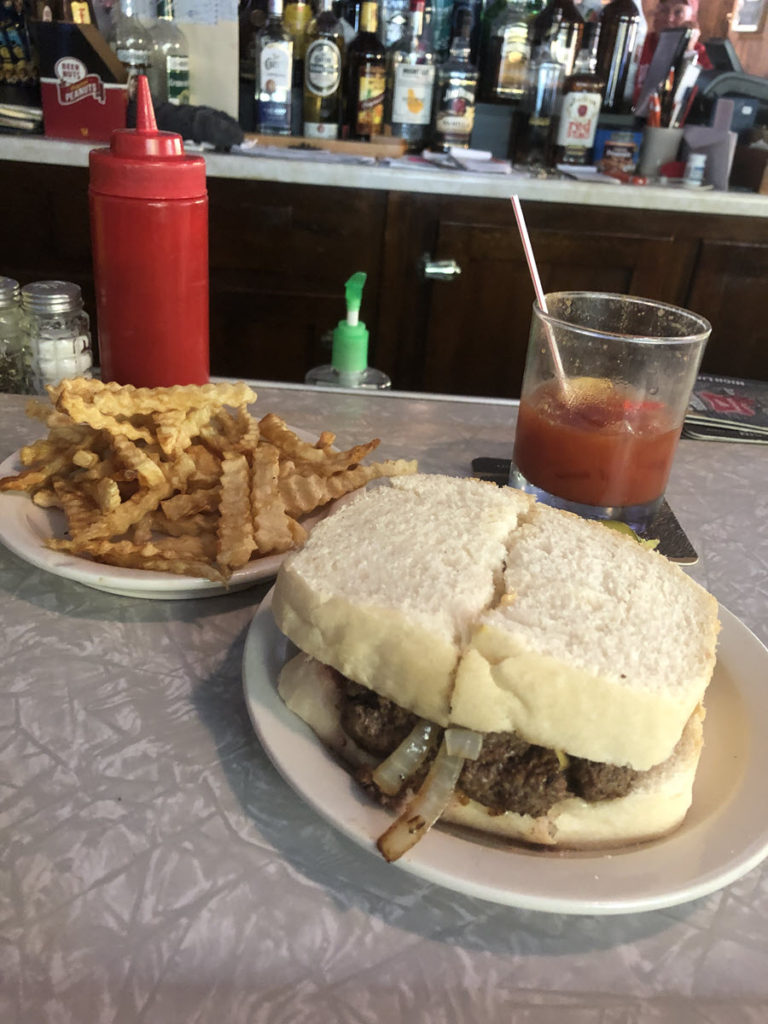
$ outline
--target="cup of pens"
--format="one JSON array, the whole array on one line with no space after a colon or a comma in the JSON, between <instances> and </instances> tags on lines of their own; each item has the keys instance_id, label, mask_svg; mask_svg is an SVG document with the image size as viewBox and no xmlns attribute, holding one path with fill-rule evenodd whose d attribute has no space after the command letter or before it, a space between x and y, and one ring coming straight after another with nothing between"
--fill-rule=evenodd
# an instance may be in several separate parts
<instances>
[{"instance_id":1,"label":"cup of pens","mask_svg":"<svg viewBox=\"0 0 768 1024\"><path fill-rule=\"evenodd\" d=\"M683 138L683 128L655 126L646 125L644 132L638 159L637 174L650 178L658 178L662 167L669 163L677 161Z\"/></svg>"},{"instance_id":2,"label":"cup of pens","mask_svg":"<svg viewBox=\"0 0 768 1024\"><path fill-rule=\"evenodd\" d=\"M509 484L534 494L546 503L587 517L622 521L641 533L646 529L662 503L688 403L711 327L703 317L684 309L648 299L617 294L590 292L561 292L546 295L534 305Z\"/></svg>"}]
</instances>

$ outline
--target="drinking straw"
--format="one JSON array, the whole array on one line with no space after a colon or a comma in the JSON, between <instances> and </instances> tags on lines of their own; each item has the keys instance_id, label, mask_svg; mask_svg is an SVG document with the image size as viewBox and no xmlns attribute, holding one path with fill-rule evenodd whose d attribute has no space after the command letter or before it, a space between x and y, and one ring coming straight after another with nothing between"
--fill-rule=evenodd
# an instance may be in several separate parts
<instances>
[{"instance_id":1,"label":"drinking straw","mask_svg":"<svg viewBox=\"0 0 768 1024\"><path fill-rule=\"evenodd\" d=\"M547 305L527 228L518 195L513 193L511 199L522 243L538 304L544 313L548 312ZM564 370L559 352L550 325L546 324L546 334L550 349L556 375L563 389L568 389Z\"/></svg>"}]
</instances>

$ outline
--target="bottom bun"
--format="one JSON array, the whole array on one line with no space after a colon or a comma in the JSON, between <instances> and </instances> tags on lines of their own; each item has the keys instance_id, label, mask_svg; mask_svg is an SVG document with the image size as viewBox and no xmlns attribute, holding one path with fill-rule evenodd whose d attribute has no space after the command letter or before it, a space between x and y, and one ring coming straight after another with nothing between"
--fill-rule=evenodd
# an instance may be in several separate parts
<instances>
[{"instance_id":1,"label":"bottom bun","mask_svg":"<svg viewBox=\"0 0 768 1024\"><path fill-rule=\"evenodd\" d=\"M553 805L545 816L534 817L509 811L497 814L474 800L456 794L441 816L440 821L530 844L569 849L613 848L663 837L680 826L691 804L693 785L703 743L704 708L700 705L691 716L673 753L666 761L641 774L631 791L623 797L590 802L578 797L567 798ZM336 687L333 671L313 658L300 653L285 665L280 675L278 691L288 707L306 722L326 745L352 767L375 763L374 759L353 742L341 729L335 702Z\"/></svg>"}]
</instances>

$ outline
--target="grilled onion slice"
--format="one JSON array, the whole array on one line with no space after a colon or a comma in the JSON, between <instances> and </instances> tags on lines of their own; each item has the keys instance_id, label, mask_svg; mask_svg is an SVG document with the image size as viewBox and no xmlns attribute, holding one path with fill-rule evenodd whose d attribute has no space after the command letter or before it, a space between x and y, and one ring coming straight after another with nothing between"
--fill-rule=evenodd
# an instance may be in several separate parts
<instances>
[{"instance_id":1,"label":"grilled onion slice","mask_svg":"<svg viewBox=\"0 0 768 1024\"><path fill-rule=\"evenodd\" d=\"M434 723L421 719L408 735L385 760L380 763L372 773L372 779L380 791L390 796L396 795L400 790L405 780L412 776L424 761L429 753L432 743L432 738L438 727Z\"/></svg>"},{"instance_id":2,"label":"grilled onion slice","mask_svg":"<svg viewBox=\"0 0 768 1024\"><path fill-rule=\"evenodd\" d=\"M398 818L377 841L378 848L387 861L391 862L398 859L422 838L444 811L452 796L465 758L447 754L446 744L444 739L421 787Z\"/></svg>"}]
</instances>

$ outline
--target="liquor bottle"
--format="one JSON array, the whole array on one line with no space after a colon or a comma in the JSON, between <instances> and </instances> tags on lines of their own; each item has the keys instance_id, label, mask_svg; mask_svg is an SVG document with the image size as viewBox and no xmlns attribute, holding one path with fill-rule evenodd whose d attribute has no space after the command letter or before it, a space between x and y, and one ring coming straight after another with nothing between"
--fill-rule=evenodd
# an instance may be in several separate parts
<instances>
[{"instance_id":1,"label":"liquor bottle","mask_svg":"<svg viewBox=\"0 0 768 1024\"><path fill-rule=\"evenodd\" d=\"M127 91L129 99L136 95L137 79L140 74L148 75L151 63L152 42L148 31L144 28L139 20L135 0L121 0L114 6L115 28L113 48L117 57L127 71Z\"/></svg>"},{"instance_id":2,"label":"liquor bottle","mask_svg":"<svg viewBox=\"0 0 768 1024\"><path fill-rule=\"evenodd\" d=\"M332 0L320 0L320 11L310 22L307 32L307 43L304 67L303 118L304 135L311 138L338 138L342 116L342 71L344 59L344 43L342 27L332 8Z\"/></svg>"},{"instance_id":3,"label":"liquor bottle","mask_svg":"<svg viewBox=\"0 0 768 1024\"><path fill-rule=\"evenodd\" d=\"M303 61L306 48L306 34L313 15L312 7L308 0L287 0L284 6L283 21L286 29L292 37L294 45L294 60Z\"/></svg>"},{"instance_id":4,"label":"liquor bottle","mask_svg":"<svg viewBox=\"0 0 768 1024\"><path fill-rule=\"evenodd\" d=\"M283 24L293 40L293 74L291 104L292 112L292 134L301 135L303 131L303 100L305 57L307 42L307 31L313 16L313 10L309 0L286 0L283 15Z\"/></svg>"},{"instance_id":5,"label":"liquor bottle","mask_svg":"<svg viewBox=\"0 0 768 1024\"><path fill-rule=\"evenodd\" d=\"M406 33L408 24L409 8L409 0L381 0L378 32L380 40L388 49L400 40Z\"/></svg>"},{"instance_id":6,"label":"liquor bottle","mask_svg":"<svg viewBox=\"0 0 768 1024\"><path fill-rule=\"evenodd\" d=\"M345 45L348 47L359 32L360 28L361 5L360 0L333 0L333 11L340 20L345 41Z\"/></svg>"},{"instance_id":7,"label":"liquor bottle","mask_svg":"<svg viewBox=\"0 0 768 1024\"><path fill-rule=\"evenodd\" d=\"M62 20L78 24L96 24L96 17L92 6L89 0L63 0L62 6L63 10L62 15Z\"/></svg>"},{"instance_id":8,"label":"liquor bottle","mask_svg":"<svg viewBox=\"0 0 768 1024\"><path fill-rule=\"evenodd\" d=\"M294 41L283 23L283 0L269 0L269 9L267 23L256 35L255 73L256 79L256 131L270 135L290 135L292 115L291 106Z\"/></svg>"},{"instance_id":9,"label":"liquor bottle","mask_svg":"<svg viewBox=\"0 0 768 1024\"><path fill-rule=\"evenodd\" d=\"M625 97L626 83L636 43L640 18L638 8L632 0L611 0L603 10L600 20L601 31L597 54L597 73L603 78L605 85L603 100L603 110L612 113L627 113L630 109L629 99Z\"/></svg>"},{"instance_id":10,"label":"liquor bottle","mask_svg":"<svg viewBox=\"0 0 768 1024\"><path fill-rule=\"evenodd\" d=\"M166 101L176 105L188 104L190 97L189 51L185 35L175 22L173 0L157 0L157 19L149 30L152 43L151 64L149 78L151 91L156 103Z\"/></svg>"},{"instance_id":11,"label":"liquor bottle","mask_svg":"<svg viewBox=\"0 0 768 1024\"><path fill-rule=\"evenodd\" d=\"M513 120L513 158L515 163L537 168L554 166L554 133L562 88L563 76L563 65L555 58L549 39L535 51L528 70L525 92L518 111ZM552 34L557 34L558 20L557 16Z\"/></svg>"},{"instance_id":12,"label":"liquor bottle","mask_svg":"<svg viewBox=\"0 0 768 1024\"><path fill-rule=\"evenodd\" d=\"M487 42L481 51L480 80L480 96L483 101L489 103L507 102L520 100L525 90L528 69L531 57L531 47L529 39L530 13L526 0L508 0L488 28Z\"/></svg>"},{"instance_id":13,"label":"liquor bottle","mask_svg":"<svg viewBox=\"0 0 768 1024\"><path fill-rule=\"evenodd\" d=\"M477 85L477 69L470 63L471 37L473 18L471 7L461 7L456 20L456 33L451 44L448 59L437 67L433 144L436 149L447 150L451 147L469 147L474 120Z\"/></svg>"},{"instance_id":14,"label":"liquor bottle","mask_svg":"<svg viewBox=\"0 0 768 1024\"><path fill-rule=\"evenodd\" d=\"M406 139L408 152L420 151L427 143L431 123L435 84L435 59L429 36L425 29L425 0L410 0L410 7L407 31L403 37L389 49L387 56L387 103L385 109L385 121L392 135Z\"/></svg>"},{"instance_id":15,"label":"liquor bottle","mask_svg":"<svg viewBox=\"0 0 768 1024\"><path fill-rule=\"evenodd\" d=\"M603 80L596 74L597 50L600 29L598 23L587 23L583 38L584 44L577 57L573 71L565 80L559 120L555 140L555 162L576 165L585 165L590 162L602 101Z\"/></svg>"},{"instance_id":16,"label":"liquor bottle","mask_svg":"<svg viewBox=\"0 0 768 1024\"><path fill-rule=\"evenodd\" d=\"M582 15L572 0L549 0L546 6L531 22L531 41L533 48L540 45L549 38L553 54L559 62L563 64L565 75L571 75L577 55L581 49L585 23ZM552 32L557 12L560 13L559 27L553 36Z\"/></svg>"},{"instance_id":17,"label":"liquor bottle","mask_svg":"<svg viewBox=\"0 0 768 1024\"><path fill-rule=\"evenodd\" d=\"M348 91L347 121L350 139L368 140L382 133L385 95L386 91L386 50L377 35L378 21L378 0L363 0L359 17L360 30L348 48Z\"/></svg>"}]
</instances>

